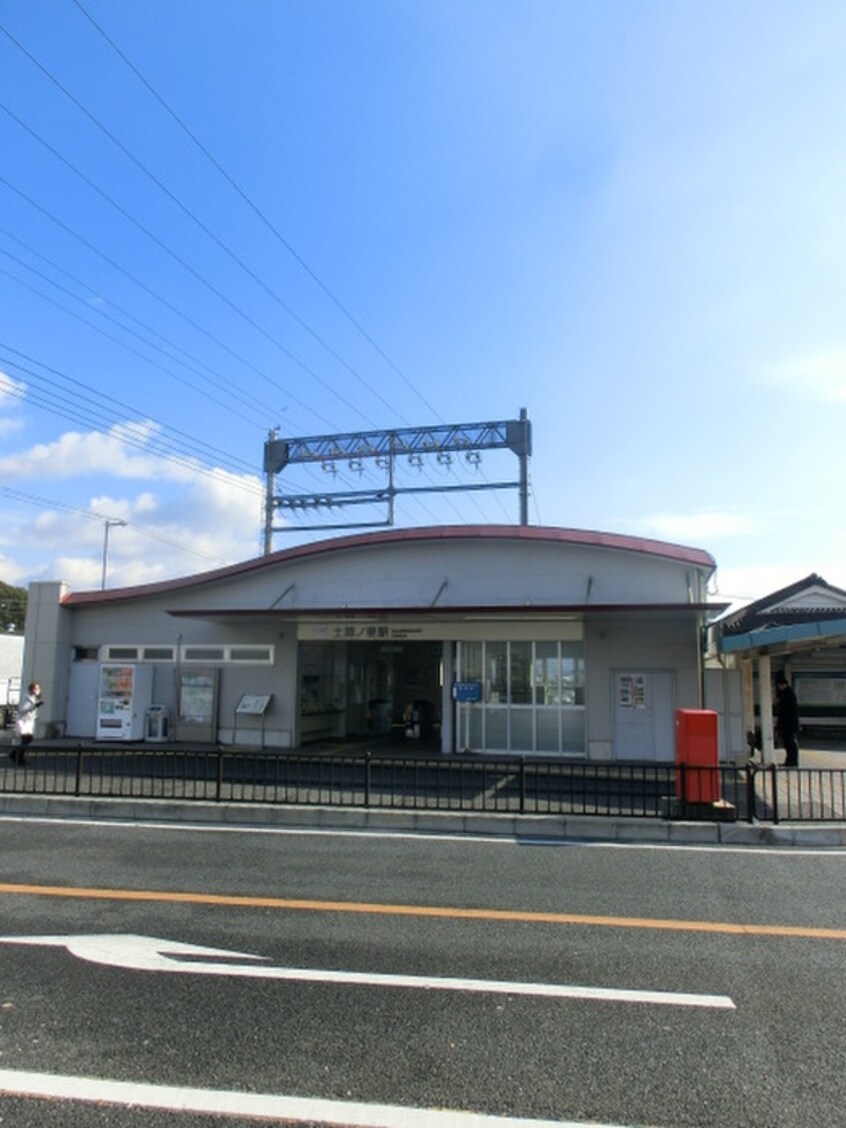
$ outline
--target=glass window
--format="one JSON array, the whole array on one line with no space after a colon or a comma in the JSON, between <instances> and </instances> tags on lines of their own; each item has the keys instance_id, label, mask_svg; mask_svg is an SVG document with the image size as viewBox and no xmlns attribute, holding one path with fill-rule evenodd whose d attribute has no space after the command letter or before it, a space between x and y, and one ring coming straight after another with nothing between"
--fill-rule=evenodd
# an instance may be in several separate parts
<instances>
[{"instance_id":1,"label":"glass window","mask_svg":"<svg viewBox=\"0 0 846 1128\"><path fill-rule=\"evenodd\" d=\"M533 641L462 643L460 647L459 668L461 680L481 680L485 689L479 704L460 703L457 723L460 742L472 748L521 752L566 752L583 754L585 750L585 713L584 708L586 676L583 641Z\"/></svg>"},{"instance_id":2,"label":"glass window","mask_svg":"<svg viewBox=\"0 0 846 1128\"><path fill-rule=\"evenodd\" d=\"M483 708L476 706L464 706L468 711L468 720L469 730L467 736L469 747L479 749L483 748L483 730L482 726L483 712Z\"/></svg>"},{"instance_id":3,"label":"glass window","mask_svg":"<svg viewBox=\"0 0 846 1128\"><path fill-rule=\"evenodd\" d=\"M510 647L510 703L520 705L531 704L532 700L531 684L532 664L532 642L511 642Z\"/></svg>"},{"instance_id":4,"label":"glass window","mask_svg":"<svg viewBox=\"0 0 846 1128\"><path fill-rule=\"evenodd\" d=\"M561 713L563 732L563 750L571 752L584 752L585 746L585 714L583 709L563 709Z\"/></svg>"},{"instance_id":5,"label":"glass window","mask_svg":"<svg viewBox=\"0 0 846 1128\"><path fill-rule=\"evenodd\" d=\"M510 747L512 751L531 752L534 746L533 729L533 710L529 708L519 708L511 710L511 738Z\"/></svg>"},{"instance_id":6,"label":"glass window","mask_svg":"<svg viewBox=\"0 0 846 1128\"><path fill-rule=\"evenodd\" d=\"M230 648L229 657L231 662L242 662L268 664L273 662L273 655L272 648L267 646L257 647L238 647L234 646Z\"/></svg>"},{"instance_id":7,"label":"glass window","mask_svg":"<svg viewBox=\"0 0 846 1128\"><path fill-rule=\"evenodd\" d=\"M490 704L505 704L508 700L508 642L490 642L485 644L485 666L486 670L485 689L485 703Z\"/></svg>"},{"instance_id":8,"label":"glass window","mask_svg":"<svg viewBox=\"0 0 846 1128\"><path fill-rule=\"evenodd\" d=\"M558 708L541 707L537 711L537 751L546 752L560 752L559 722L560 712Z\"/></svg>"},{"instance_id":9,"label":"glass window","mask_svg":"<svg viewBox=\"0 0 846 1128\"><path fill-rule=\"evenodd\" d=\"M485 739L486 747L490 750L503 751L508 749L508 711L504 706L485 709Z\"/></svg>"},{"instance_id":10,"label":"glass window","mask_svg":"<svg viewBox=\"0 0 846 1128\"><path fill-rule=\"evenodd\" d=\"M562 646L562 703L566 705L584 705L585 669L583 650L583 644L579 642L564 642Z\"/></svg>"},{"instance_id":11,"label":"glass window","mask_svg":"<svg viewBox=\"0 0 846 1128\"><path fill-rule=\"evenodd\" d=\"M535 699L537 705L559 705L561 700L560 677L559 644L555 642L539 642L536 644L534 673Z\"/></svg>"},{"instance_id":12,"label":"glass window","mask_svg":"<svg viewBox=\"0 0 846 1128\"><path fill-rule=\"evenodd\" d=\"M460 674L463 681L482 682L482 643L478 642L461 643L461 665Z\"/></svg>"},{"instance_id":13,"label":"glass window","mask_svg":"<svg viewBox=\"0 0 846 1128\"><path fill-rule=\"evenodd\" d=\"M274 661L274 646L192 646L188 645L183 648L183 661L248 663L267 665L272 665ZM172 646L151 645L147 646L111 646L103 647L105 661L115 661L174 662L176 655L176 648Z\"/></svg>"},{"instance_id":14,"label":"glass window","mask_svg":"<svg viewBox=\"0 0 846 1128\"><path fill-rule=\"evenodd\" d=\"M218 661L222 662L224 658L224 651L222 647L185 646L184 651L184 661Z\"/></svg>"}]
</instances>

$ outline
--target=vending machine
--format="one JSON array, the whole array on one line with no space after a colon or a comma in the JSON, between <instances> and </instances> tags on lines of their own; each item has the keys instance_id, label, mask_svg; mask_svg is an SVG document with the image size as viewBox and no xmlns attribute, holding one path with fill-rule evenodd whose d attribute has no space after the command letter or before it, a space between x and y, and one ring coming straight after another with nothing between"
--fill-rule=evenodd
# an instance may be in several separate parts
<instances>
[{"instance_id":1,"label":"vending machine","mask_svg":"<svg viewBox=\"0 0 846 1128\"><path fill-rule=\"evenodd\" d=\"M120 664L103 664L100 668L97 715L96 738L104 740L143 740L145 733L145 719L152 700L153 667L148 665Z\"/></svg>"}]
</instances>

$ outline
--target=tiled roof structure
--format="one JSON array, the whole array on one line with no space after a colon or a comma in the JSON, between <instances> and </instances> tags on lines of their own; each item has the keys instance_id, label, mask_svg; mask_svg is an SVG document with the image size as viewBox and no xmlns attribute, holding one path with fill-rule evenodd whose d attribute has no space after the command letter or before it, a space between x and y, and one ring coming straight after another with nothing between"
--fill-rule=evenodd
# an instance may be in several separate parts
<instances>
[{"instance_id":1,"label":"tiled roof structure","mask_svg":"<svg viewBox=\"0 0 846 1128\"><path fill-rule=\"evenodd\" d=\"M723 637L764 630L768 628L791 626L799 624L826 621L846 615L846 591L829 584L819 575L813 573L805 578L749 604L726 616L719 622Z\"/></svg>"}]
</instances>

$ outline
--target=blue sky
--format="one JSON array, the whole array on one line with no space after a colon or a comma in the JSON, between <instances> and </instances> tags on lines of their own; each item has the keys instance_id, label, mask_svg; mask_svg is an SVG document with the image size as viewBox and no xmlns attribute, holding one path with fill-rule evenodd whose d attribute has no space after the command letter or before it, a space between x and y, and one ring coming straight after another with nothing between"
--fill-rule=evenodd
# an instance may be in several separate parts
<instances>
[{"instance_id":1,"label":"blue sky","mask_svg":"<svg viewBox=\"0 0 846 1128\"><path fill-rule=\"evenodd\" d=\"M839 3L486 0L186 0L133 5L112 0L0 0L0 580L64 579L75 589L99 587L105 517L128 522L110 531L109 586L155 581L249 558L261 552L263 443L271 427L292 436L515 418L525 406L533 423L531 523L638 534L709 549L719 562L715 588L726 599L754 598L815 571L846 588L844 421L846 416L846 333L841 305L846 267L845 7ZM517 497L510 491L400 497L396 524L517 522ZM400 485L511 480L517 467L510 454L487 453L480 464L402 466ZM279 487L296 493L383 483L372 463L361 477L347 467L286 470ZM328 534L298 531L275 535L277 549ZM353 509L349 520L383 519L383 511Z\"/></svg>"}]
</instances>

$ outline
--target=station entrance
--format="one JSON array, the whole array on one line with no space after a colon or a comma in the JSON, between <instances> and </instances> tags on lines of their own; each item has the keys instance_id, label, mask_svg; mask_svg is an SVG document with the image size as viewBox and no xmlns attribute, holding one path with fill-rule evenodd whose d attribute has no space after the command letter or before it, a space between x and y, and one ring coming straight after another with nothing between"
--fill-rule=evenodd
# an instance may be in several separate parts
<instances>
[{"instance_id":1,"label":"station entrance","mask_svg":"<svg viewBox=\"0 0 846 1128\"><path fill-rule=\"evenodd\" d=\"M375 739L433 743L441 732L443 689L443 642L436 640L402 641L356 640L352 641L301 642L299 646L299 743L333 739L338 740Z\"/></svg>"}]
</instances>

